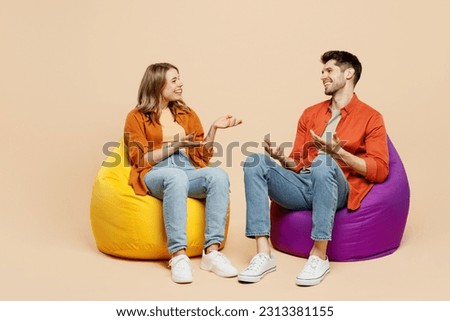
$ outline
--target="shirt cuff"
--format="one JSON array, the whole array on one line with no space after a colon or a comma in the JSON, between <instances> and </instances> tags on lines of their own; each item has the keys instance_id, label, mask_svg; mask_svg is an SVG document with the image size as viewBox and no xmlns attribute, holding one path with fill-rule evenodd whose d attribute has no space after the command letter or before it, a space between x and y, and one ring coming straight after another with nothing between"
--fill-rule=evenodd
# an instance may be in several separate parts
<instances>
[{"instance_id":1,"label":"shirt cuff","mask_svg":"<svg viewBox=\"0 0 450 321\"><path fill-rule=\"evenodd\" d=\"M366 164L366 173L365 177L368 181L373 182L376 180L377 174L377 164L375 160L371 158L364 158L364 160Z\"/></svg>"}]
</instances>

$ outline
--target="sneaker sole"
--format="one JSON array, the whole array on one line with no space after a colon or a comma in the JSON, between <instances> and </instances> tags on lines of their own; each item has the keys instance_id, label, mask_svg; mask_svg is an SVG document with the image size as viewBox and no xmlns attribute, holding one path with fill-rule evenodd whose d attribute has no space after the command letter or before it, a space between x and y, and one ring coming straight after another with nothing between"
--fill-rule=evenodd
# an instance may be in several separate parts
<instances>
[{"instance_id":1,"label":"sneaker sole","mask_svg":"<svg viewBox=\"0 0 450 321\"><path fill-rule=\"evenodd\" d=\"M201 264L200 267L200 269L207 271L212 272L217 275L221 277L228 278L235 277L239 274L237 273L239 272L227 273L213 269L213 267L208 266L205 264Z\"/></svg>"},{"instance_id":2,"label":"sneaker sole","mask_svg":"<svg viewBox=\"0 0 450 321\"><path fill-rule=\"evenodd\" d=\"M193 279L173 279L172 277L172 281L175 283L180 284L185 284L192 283L193 281Z\"/></svg>"},{"instance_id":3,"label":"sneaker sole","mask_svg":"<svg viewBox=\"0 0 450 321\"><path fill-rule=\"evenodd\" d=\"M266 274L276 271L276 267L274 267L267 270L261 274L257 276L238 275L238 280L239 282L250 283L255 283L260 281Z\"/></svg>"},{"instance_id":4,"label":"sneaker sole","mask_svg":"<svg viewBox=\"0 0 450 321\"><path fill-rule=\"evenodd\" d=\"M325 271L323 275L317 278L313 279L302 279L296 278L296 285L301 286L312 286L320 284L321 282L330 271L330 269L329 269Z\"/></svg>"}]
</instances>

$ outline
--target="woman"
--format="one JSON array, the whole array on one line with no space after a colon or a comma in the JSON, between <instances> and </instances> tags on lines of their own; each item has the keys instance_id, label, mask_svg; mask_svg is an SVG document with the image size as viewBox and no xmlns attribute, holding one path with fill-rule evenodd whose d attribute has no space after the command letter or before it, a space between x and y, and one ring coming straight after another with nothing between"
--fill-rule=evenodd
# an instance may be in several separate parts
<instances>
[{"instance_id":1,"label":"woman","mask_svg":"<svg viewBox=\"0 0 450 321\"><path fill-rule=\"evenodd\" d=\"M165 226L168 242L168 250L172 257L169 264L173 281L177 283L192 283L192 269L190 261L186 254L186 228L187 196L206 200L205 208L206 214L205 241L201 264L201 268L223 277L234 277L238 273L231 263L218 249L224 238L226 215L228 210L229 190L228 175L219 168L206 166L213 153L213 143L217 129L237 126L242 122L230 115L218 118L211 126L206 138L200 121L194 111L186 105L182 98L182 84L177 67L167 63L159 63L148 66L141 82L138 95L138 104L127 116L124 133L129 159L132 166L129 182L137 195L150 194L162 200Z\"/></svg>"}]
</instances>

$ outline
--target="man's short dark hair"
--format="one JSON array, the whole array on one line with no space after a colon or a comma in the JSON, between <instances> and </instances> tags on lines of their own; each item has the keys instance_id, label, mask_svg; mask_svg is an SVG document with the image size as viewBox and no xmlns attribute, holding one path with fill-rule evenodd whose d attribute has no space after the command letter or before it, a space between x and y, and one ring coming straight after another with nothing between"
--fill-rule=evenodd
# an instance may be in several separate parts
<instances>
[{"instance_id":1,"label":"man's short dark hair","mask_svg":"<svg viewBox=\"0 0 450 321\"><path fill-rule=\"evenodd\" d=\"M358 58L354 55L346 51L342 51L332 50L333 51L328 51L324 53L321 57L321 62L324 64L331 60L336 60L336 65L340 67L341 69L352 68L355 70L354 79L354 85L356 85L360 78L362 71L362 66Z\"/></svg>"}]
</instances>

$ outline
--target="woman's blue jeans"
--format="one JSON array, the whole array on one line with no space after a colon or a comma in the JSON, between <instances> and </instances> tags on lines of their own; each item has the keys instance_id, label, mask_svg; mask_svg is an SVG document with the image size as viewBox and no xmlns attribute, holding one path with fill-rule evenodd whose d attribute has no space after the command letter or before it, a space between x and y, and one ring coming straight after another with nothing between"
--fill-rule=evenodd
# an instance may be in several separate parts
<instances>
[{"instance_id":1,"label":"woman's blue jeans","mask_svg":"<svg viewBox=\"0 0 450 321\"><path fill-rule=\"evenodd\" d=\"M163 201L163 211L165 228L168 242L168 249L171 254L187 247L186 227L187 209L187 197L205 199L205 240L204 249L213 244L221 244L224 239L224 233L229 201L229 179L227 173L218 167L208 167L197 169L192 165L188 157L180 151L159 162L145 175L144 180L151 194Z\"/></svg>"},{"instance_id":2,"label":"woman's blue jeans","mask_svg":"<svg viewBox=\"0 0 450 321\"><path fill-rule=\"evenodd\" d=\"M312 240L331 240L335 214L337 210L346 206L349 190L349 185L340 167L332 157L326 154L319 154L313 162L308 173L296 173L280 166L271 158L263 154L253 154L247 158L244 164L244 178L247 209L246 224L246 236L252 238L256 236L270 236L269 197L283 207L293 210L312 210L312 220L313 224L311 234Z\"/></svg>"}]
</instances>

